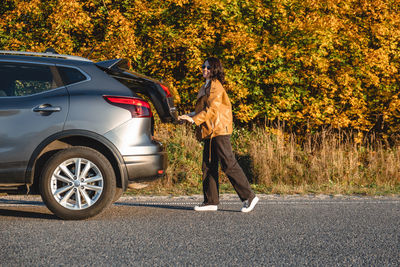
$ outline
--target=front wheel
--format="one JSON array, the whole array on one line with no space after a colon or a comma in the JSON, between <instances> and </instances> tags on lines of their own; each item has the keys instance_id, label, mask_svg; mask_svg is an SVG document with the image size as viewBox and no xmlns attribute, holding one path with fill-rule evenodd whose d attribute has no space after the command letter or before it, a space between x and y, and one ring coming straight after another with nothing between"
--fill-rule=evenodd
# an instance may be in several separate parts
<instances>
[{"instance_id":1,"label":"front wheel","mask_svg":"<svg viewBox=\"0 0 400 267\"><path fill-rule=\"evenodd\" d=\"M98 214L111 204L115 194L116 182L114 171L109 161L102 154L95 150L87 147L73 147L58 152L51 157L47 162L43 170L40 182L40 190L42 198L47 207L57 216L63 219L69 219L73 220L90 218Z\"/></svg>"}]
</instances>

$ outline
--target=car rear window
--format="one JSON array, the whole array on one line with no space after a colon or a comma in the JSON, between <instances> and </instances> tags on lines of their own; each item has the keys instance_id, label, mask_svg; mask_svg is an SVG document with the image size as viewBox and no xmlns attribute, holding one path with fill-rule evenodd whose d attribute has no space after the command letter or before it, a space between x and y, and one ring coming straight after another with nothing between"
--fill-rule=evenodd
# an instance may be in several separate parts
<instances>
[{"instance_id":1,"label":"car rear window","mask_svg":"<svg viewBox=\"0 0 400 267\"><path fill-rule=\"evenodd\" d=\"M83 81L87 79L87 77L81 72L78 69L66 67L58 67L59 72L63 81L65 85L68 85Z\"/></svg>"}]
</instances>

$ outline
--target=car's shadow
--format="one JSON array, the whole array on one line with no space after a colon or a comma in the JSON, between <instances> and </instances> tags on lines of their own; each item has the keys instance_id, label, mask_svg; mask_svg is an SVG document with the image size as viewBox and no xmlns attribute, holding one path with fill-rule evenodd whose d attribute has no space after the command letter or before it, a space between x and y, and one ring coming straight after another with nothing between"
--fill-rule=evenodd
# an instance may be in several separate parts
<instances>
[{"instance_id":1,"label":"car's shadow","mask_svg":"<svg viewBox=\"0 0 400 267\"><path fill-rule=\"evenodd\" d=\"M40 201L15 200L9 199L0 198L0 204L11 205L0 208L0 217L9 217L30 218L45 219L56 220L60 219L54 215L34 210L32 208L44 207L44 203ZM21 211L21 208L26 209Z\"/></svg>"},{"instance_id":2,"label":"car's shadow","mask_svg":"<svg viewBox=\"0 0 400 267\"><path fill-rule=\"evenodd\" d=\"M45 207L44 202L40 201L16 200L0 198L0 205L6 205L0 208L0 217L8 217L27 218L42 219L57 220L61 220L53 214L49 214L35 209ZM178 205L151 203L135 203L117 202L112 205L123 207L140 207L159 208L164 209L177 210L194 211L192 206L184 206L177 204ZM229 212L240 212L236 210L218 209L218 211Z\"/></svg>"},{"instance_id":3,"label":"car's shadow","mask_svg":"<svg viewBox=\"0 0 400 267\"><path fill-rule=\"evenodd\" d=\"M21 205L38 206L44 206L44 203L41 201L34 201L22 200L18 200L8 199L0 198L0 206L1 204L12 205Z\"/></svg>"},{"instance_id":4,"label":"car's shadow","mask_svg":"<svg viewBox=\"0 0 400 267\"><path fill-rule=\"evenodd\" d=\"M60 220L59 218L52 214L49 214L36 211L26 211L11 209L0 209L0 217L9 217L28 218L42 219L55 220Z\"/></svg>"}]
</instances>

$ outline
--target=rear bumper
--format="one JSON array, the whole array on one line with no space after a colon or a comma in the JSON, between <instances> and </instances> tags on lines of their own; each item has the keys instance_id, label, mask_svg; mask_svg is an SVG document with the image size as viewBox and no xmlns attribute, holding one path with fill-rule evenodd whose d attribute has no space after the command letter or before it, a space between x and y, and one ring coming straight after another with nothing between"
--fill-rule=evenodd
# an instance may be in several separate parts
<instances>
[{"instance_id":1,"label":"rear bumper","mask_svg":"<svg viewBox=\"0 0 400 267\"><path fill-rule=\"evenodd\" d=\"M164 176L167 165L167 153L163 151L153 154L149 155L145 155L125 156L123 157L128 174L128 182L138 182L155 180Z\"/></svg>"}]
</instances>

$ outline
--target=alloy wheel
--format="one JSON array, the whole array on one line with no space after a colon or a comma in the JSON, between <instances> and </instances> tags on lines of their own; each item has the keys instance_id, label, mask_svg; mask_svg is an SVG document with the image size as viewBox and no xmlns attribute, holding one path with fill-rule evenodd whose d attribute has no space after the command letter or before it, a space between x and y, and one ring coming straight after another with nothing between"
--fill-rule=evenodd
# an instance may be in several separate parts
<instances>
[{"instance_id":1,"label":"alloy wheel","mask_svg":"<svg viewBox=\"0 0 400 267\"><path fill-rule=\"evenodd\" d=\"M83 158L71 158L61 163L54 171L50 180L51 193L56 201L65 208L72 210L82 210L90 207L95 204L102 194L104 186L104 178L99 168L91 161Z\"/></svg>"}]
</instances>

